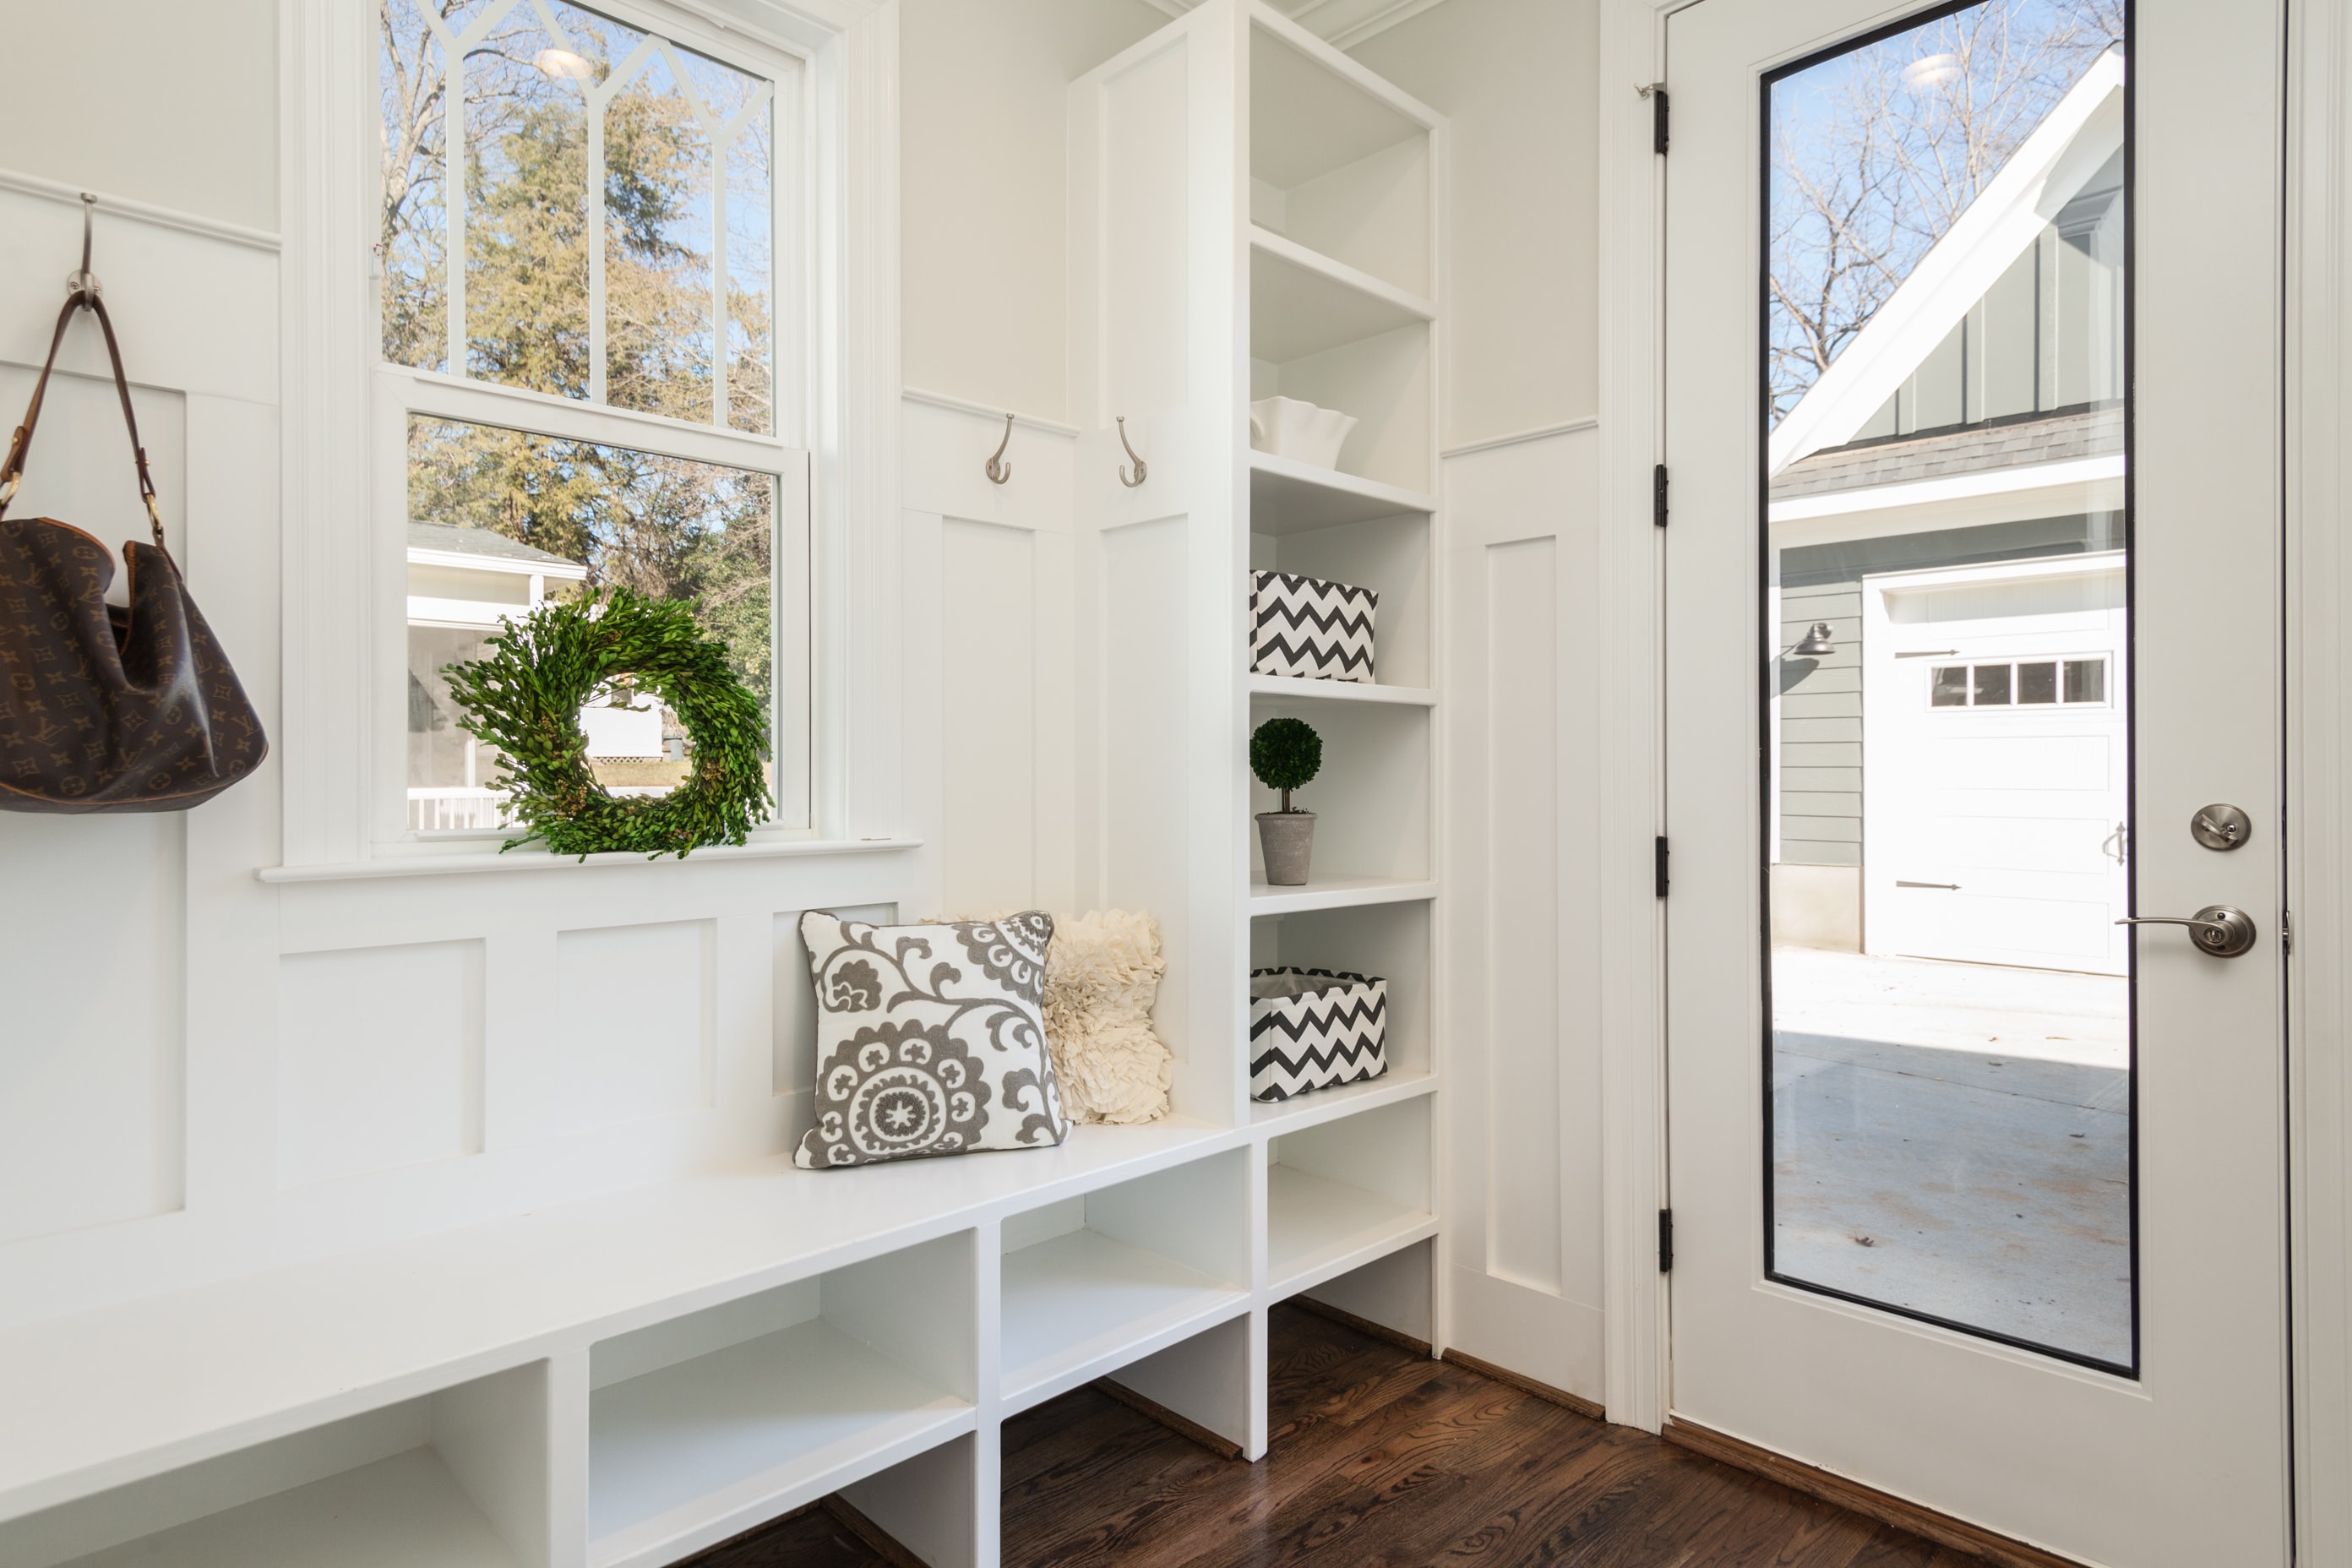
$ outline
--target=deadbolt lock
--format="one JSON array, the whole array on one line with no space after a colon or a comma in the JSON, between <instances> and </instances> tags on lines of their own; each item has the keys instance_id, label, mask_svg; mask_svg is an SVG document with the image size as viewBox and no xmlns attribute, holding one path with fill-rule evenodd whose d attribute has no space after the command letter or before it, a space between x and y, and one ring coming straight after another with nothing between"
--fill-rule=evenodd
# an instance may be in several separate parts
<instances>
[{"instance_id":1,"label":"deadbolt lock","mask_svg":"<svg viewBox=\"0 0 2352 1568\"><path fill-rule=\"evenodd\" d=\"M2250 838L2252 826L2249 815L2239 807L2223 803L2202 806L2194 814L2190 826L2192 837L2201 847L2217 851L2230 851L2242 847Z\"/></svg>"}]
</instances>

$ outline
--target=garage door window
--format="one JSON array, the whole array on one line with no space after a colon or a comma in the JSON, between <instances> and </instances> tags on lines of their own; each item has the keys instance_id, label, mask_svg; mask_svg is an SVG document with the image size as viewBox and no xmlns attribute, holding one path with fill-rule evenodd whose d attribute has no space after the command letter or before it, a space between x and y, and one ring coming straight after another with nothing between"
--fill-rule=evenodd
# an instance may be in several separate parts
<instances>
[{"instance_id":1,"label":"garage door window","mask_svg":"<svg viewBox=\"0 0 2352 1568\"><path fill-rule=\"evenodd\" d=\"M1937 708L2103 705L2106 699L2105 661L2103 657L1934 667L1930 690L1930 705Z\"/></svg>"}]
</instances>

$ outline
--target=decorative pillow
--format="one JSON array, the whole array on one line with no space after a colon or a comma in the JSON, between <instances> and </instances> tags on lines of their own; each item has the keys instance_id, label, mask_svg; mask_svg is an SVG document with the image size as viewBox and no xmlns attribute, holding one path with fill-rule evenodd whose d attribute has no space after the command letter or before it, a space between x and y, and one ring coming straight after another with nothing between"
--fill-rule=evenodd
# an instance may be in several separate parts
<instances>
[{"instance_id":1,"label":"decorative pillow","mask_svg":"<svg viewBox=\"0 0 2352 1568\"><path fill-rule=\"evenodd\" d=\"M1167 1114L1172 1075L1172 1054L1152 1027L1150 1015L1165 966L1157 923L1150 913L1108 910L1061 922L1055 931L1047 963L1044 1016L1046 1035L1063 1094L1075 1121L1122 1124L1150 1122Z\"/></svg>"},{"instance_id":2,"label":"decorative pillow","mask_svg":"<svg viewBox=\"0 0 2352 1568\"><path fill-rule=\"evenodd\" d=\"M810 910L801 920L817 1001L816 1121L795 1154L801 1168L867 1163L903 1158L1059 1144L1068 1132L1040 1017L1047 955L1055 921L1042 910L958 924L878 927Z\"/></svg>"}]
</instances>

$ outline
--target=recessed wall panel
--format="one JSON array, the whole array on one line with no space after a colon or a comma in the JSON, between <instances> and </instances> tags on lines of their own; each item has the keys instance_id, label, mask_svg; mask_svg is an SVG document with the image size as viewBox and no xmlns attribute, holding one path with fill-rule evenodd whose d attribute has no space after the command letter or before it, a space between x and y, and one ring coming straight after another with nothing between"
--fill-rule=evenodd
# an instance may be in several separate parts
<instances>
[{"instance_id":1,"label":"recessed wall panel","mask_svg":"<svg viewBox=\"0 0 2352 1568\"><path fill-rule=\"evenodd\" d=\"M572 1132L708 1106L713 1096L716 935L712 921L696 921L568 931L559 933L554 994L548 1011L560 1032L561 1049L536 1053L543 1078L533 1088L541 1110L533 1120L546 1133Z\"/></svg>"},{"instance_id":2,"label":"recessed wall panel","mask_svg":"<svg viewBox=\"0 0 2352 1568\"><path fill-rule=\"evenodd\" d=\"M1485 560L1488 612L1486 788L1488 792L1489 945L1483 979L1488 1000L1487 1148L1508 1152L1508 1168L1489 1171L1488 1271L1515 1282L1556 1294L1562 1287L1560 1112L1558 606L1556 540L1547 537L1488 547Z\"/></svg>"},{"instance_id":3,"label":"recessed wall panel","mask_svg":"<svg viewBox=\"0 0 2352 1568\"><path fill-rule=\"evenodd\" d=\"M466 941L291 954L281 957L278 1004L278 1170L280 1184L293 1186L479 1152L482 1134L483 949L479 941Z\"/></svg>"},{"instance_id":4,"label":"recessed wall panel","mask_svg":"<svg viewBox=\"0 0 2352 1568\"><path fill-rule=\"evenodd\" d=\"M175 814L62 817L0 813L0 861L8 892L0 901L0 975L5 981L5 1022L0 1022L0 1242L71 1230L177 1209L181 1205L184 1135L182 999L184 956L184 817Z\"/></svg>"}]
</instances>

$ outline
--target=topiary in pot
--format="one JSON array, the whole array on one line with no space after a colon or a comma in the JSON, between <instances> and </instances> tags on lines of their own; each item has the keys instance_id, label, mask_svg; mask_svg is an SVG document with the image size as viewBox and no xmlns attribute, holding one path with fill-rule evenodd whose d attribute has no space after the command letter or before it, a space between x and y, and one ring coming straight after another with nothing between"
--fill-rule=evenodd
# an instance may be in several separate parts
<instances>
[{"instance_id":1,"label":"topiary in pot","mask_svg":"<svg viewBox=\"0 0 2352 1568\"><path fill-rule=\"evenodd\" d=\"M1290 796L1317 775L1321 763L1321 740L1310 725L1296 718L1275 718L1260 725L1253 733L1250 748L1250 769L1261 784L1280 793L1281 810L1256 816L1268 883L1294 887L1307 882L1315 814L1294 809Z\"/></svg>"}]
</instances>

